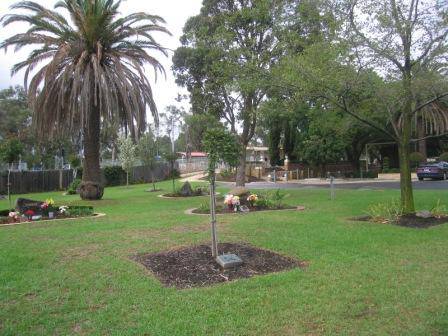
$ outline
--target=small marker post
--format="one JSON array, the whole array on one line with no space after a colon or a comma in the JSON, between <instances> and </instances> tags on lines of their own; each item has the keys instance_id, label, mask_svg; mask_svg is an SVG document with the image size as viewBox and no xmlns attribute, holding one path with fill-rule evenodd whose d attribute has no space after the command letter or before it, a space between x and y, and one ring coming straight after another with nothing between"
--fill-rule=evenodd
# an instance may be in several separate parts
<instances>
[{"instance_id":1,"label":"small marker post","mask_svg":"<svg viewBox=\"0 0 448 336\"><path fill-rule=\"evenodd\" d=\"M330 178L330 184L331 196L331 200L334 200L335 196L334 187L334 178L332 175Z\"/></svg>"}]
</instances>

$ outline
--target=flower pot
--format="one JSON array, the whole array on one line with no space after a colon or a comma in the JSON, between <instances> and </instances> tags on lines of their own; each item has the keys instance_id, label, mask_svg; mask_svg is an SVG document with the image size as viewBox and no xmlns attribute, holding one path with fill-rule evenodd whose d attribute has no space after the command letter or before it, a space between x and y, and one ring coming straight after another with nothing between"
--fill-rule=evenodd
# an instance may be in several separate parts
<instances>
[{"instance_id":1,"label":"flower pot","mask_svg":"<svg viewBox=\"0 0 448 336\"><path fill-rule=\"evenodd\" d=\"M54 212L49 212L48 214L48 218L51 219L55 218L54 217Z\"/></svg>"}]
</instances>

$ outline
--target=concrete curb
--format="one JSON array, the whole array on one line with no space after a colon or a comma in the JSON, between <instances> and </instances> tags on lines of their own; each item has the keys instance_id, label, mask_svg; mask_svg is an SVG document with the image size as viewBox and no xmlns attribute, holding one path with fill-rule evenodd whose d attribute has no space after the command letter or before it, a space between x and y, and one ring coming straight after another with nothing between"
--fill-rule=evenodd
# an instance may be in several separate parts
<instances>
[{"instance_id":1,"label":"concrete curb","mask_svg":"<svg viewBox=\"0 0 448 336\"><path fill-rule=\"evenodd\" d=\"M305 211L307 207L302 206L298 206L292 209L272 209L268 210L254 211L246 213L241 212L221 213L220 213L215 214L219 216L232 215L244 214L253 213L265 212L284 211ZM197 208L191 208L184 211L184 214L188 215L205 216L210 216L210 214L204 214L194 213L193 211L199 209Z\"/></svg>"}]
</instances>

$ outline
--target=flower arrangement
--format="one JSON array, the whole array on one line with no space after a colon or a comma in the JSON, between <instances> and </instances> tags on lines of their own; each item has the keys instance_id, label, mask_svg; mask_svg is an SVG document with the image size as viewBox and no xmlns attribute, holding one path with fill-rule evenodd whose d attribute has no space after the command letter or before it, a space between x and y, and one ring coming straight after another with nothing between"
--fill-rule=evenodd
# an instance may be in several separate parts
<instances>
[{"instance_id":1,"label":"flower arrangement","mask_svg":"<svg viewBox=\"0 0 448 336\"><path fill-rule=\"evenodd\" d=\"M238 196L233 196L232 200L232 204L235 212L237 212L239 210L240 202L240 197Z\"/></svg>"},{"instance_id":2,"label":"flower arrangement","mask_svg":"<svg viewBox=\"0 0 448 336\"><path fill-rule=\"evenodd\" d=\"M18 212L9 212L9 216L8 214L9 218L10 218L15 221L15 222L20 220L20 213Z\"/></svg>"},{"instance_id":3,"label":"flower arrangement","mask_svg":"<svg viewBox=\"0 0 448 336\"><path fill-rule=\"evenodd\" d=\"M35 211L34 211L30 209L28 210L26 210L24 214L29 220L32 220L32 217L35 215Z\"/></svg>"},{"instance_id":4,"label":"flower arrangement","mask_svg":"<svg viewBox=\"0 0 448 336\"><path fill-rule=\"evenodd\" d=\"M68 213L68 211L69 207L67 206L60 206L59 209L59 213L62 215L67 215Z\"/></svg>"},{"instance_id":5,"label":"flower arrangement","mask_svg":"<svg viewBox=\"0 0 448 336\"><path fill-rule=\"evenodd\" d=\"M55 207L55 203L53 199L51 197L50 199L46 199L46 200L41 206L41 208L44 214L48 216L49 218L53 218L54 217Z\"/></svg>"},{"instance_id":6,"label":"flower arrangement","mask_svg":"<svg viewBox=\"0 0 448 336\"><path fill-rule=\"evenodd\" d=\"M49 199L48 199L41 205L41 209L44 210L50 211L53 210L55 203L53 199L51 198Z\"/></svg>"},{"instance_id":7,"label":"flower arrangement","mask_svg":"<svg viewBox=\"0 0 448 336\"><path fill-rule=\"evenodd\" d=\"M235 196L231 194L227 194L229 195L226 195L224 200L224 204L228 206L229 210L232 210L232 208L235 212L239 210L240 202L240 198L239 196Z\"/></svg>"},{"instance_id":8,"label":"flower arrangement","mask_svg":"<svg viewBox=\"0 0 448 336\"><path fill-rule=\"evenodd\" d=\"M258 195L254 194L252 194L247 197L247 201L248 201L251 207L254 207L254 205L258 200Z\"/></svg>"},{"instance_id":9,"label":"flower arrangement","mask_svg":"<svg viewBox=\"0 0 448 336\"><path fill-rule=\"evenodd\" d=\"M224 204L228 206L229 209L232 209L233 208L233 204L232 201L234 196L231 194L227 194L229 195L226 195L224 200Z\"/></svg>"}]
</instances>

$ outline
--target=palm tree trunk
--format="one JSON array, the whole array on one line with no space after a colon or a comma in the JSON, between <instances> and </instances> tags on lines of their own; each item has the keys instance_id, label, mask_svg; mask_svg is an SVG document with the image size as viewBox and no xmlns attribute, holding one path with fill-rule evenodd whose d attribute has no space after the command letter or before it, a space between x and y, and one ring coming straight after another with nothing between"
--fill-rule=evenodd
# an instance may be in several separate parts
<instances>
[{"instance_id":1,"label":"palm tree trunk","mask_svg":"<svg viewBox=\"0 0 448 336\"><path fill-rule=\"evenodd\" d=\"M84 126L83 131L84 158L83 165L83 173L82 182L80 188L80 195L82 199L93 200L101 199L103 195L104 189L102 181L99 157L100 149L100 112L98 108L92 109L92 113L87 116L87 120Z\"/></svg>"}]
</instances>

